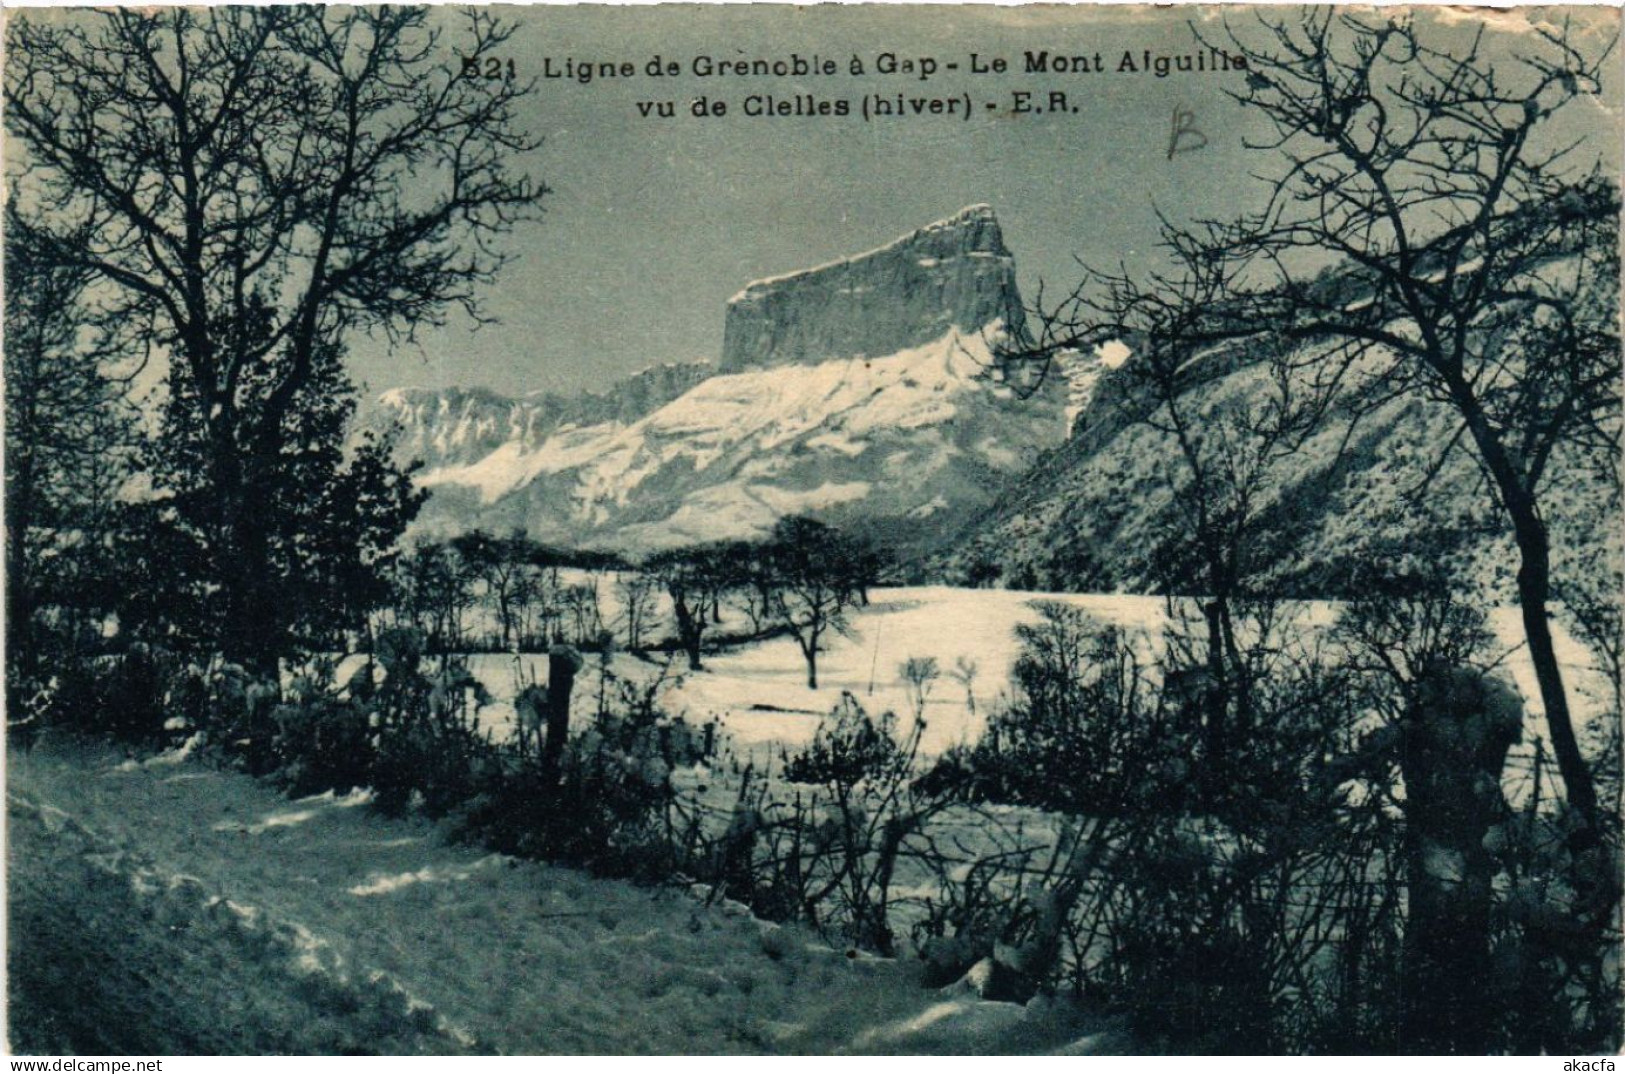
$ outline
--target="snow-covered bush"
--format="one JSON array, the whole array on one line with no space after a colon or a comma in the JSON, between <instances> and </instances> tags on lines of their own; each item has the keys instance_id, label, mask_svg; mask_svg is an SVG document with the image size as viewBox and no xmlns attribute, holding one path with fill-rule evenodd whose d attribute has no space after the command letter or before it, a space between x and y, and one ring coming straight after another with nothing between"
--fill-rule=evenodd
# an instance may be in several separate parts
<instances>
[{"instance_id":1,"label":"snow-covered bush","mask_svg":"<svg viewBox=\"0 0 1625 1074\"><path fill-rule=\"evenodd\" d=\"M671 859L662 836L665 807L672 801L669 765L655 753L630 754L613 747L600 735L590 732L571 741L562 753L556 771L547 771L536 756L509 756L459 812L459 825L465 833L504 853L583 866L608 875L633 876L651 880L665 879L671 871Z\"/></svg>"},{"instance_id":2,"label":"snow-covered bush","mask_svg":"<svg viewBox=\"0 0 1625 1074\"><path fill-rule=\"evenodd\" d=\"M1029 938L1035 916L1022 888L1023 868L1026 864L996 855L959 867L939 871L937 896L925 900L925 915L912 925L912 941L923 966L923 983L930 987L943 987L961 979L978 964L995 957L1000 948L1012 948Z\"/></svg>"},{"instance_id":3,"label":"snow-covered bush","mask_svg":"<svg viewBox=\"0 0 1625 1074\"><path fill-rule=\"evenodd\" d=\"M461 811L464 830L503 852L585 866L597 872L652 882L667 880L677 871L683 856L671 812L676 799L672 771L706 759L715 737L663 713L654 702L658 692L639 684L619 680L601 696L598 717L568 740L553 767L538 749L502 748L499 767Z\"/></svg>"},{"instance_id":4,"label":"snow-covered bush","mask_svg":"<svg viewBox=\"0 0 1625 1074\"><path fill-rule=\"evenodd\" d=\"M1173 811L1188 799L1193 741L1186 711L1159 704L1148 667L1118 629L1097 626L1078 608L1057 602L1039 604L1040 621L1016 628L1023 648L1013 670L1013 699L991 715L986 733L972 747L949 750L926 779L927 787L973 800L1028 805L1064 813L1107 817L1138 809Z\"/></svg>"},{"instance_id":5,"label":"snow-covered bush","mask_svg":"<svg viewBox=\"0 0 1625 1074\"><path fill-rule=\"evenodd\" d=\"M1382 960L1399 900L1386 862L1396 828L1379 808L1351 808L1324 773L1326 759L1348 753L1358 741L1355 696L1342 672L1319 655L1272 634L1266 611L1249 620L1237 666L1247 669L1246 697L1217 700L1197 641L1173 636L1158 650L1093 623L1072 607L1050 604L1021 632L1011 700L994 713L978 743L945 756L923 782L926 789L976 804L1027 806L1062 815L1067 832L1043 868L1026 853L943 877L929 916L917 928L918 944L937 979L964 970L967 959L990 960L982 977L1003 987L1040 988L1062 984L1119 1008L1141 1035L1183 1049L1297 1050L1324 1041L1337 1013L1373 1007L1394 972ZM1216 757L1208 723L1220 712L1238 724ZM1340 979L1366 990L1346 1004L1337 998ZM1336 1037L1343 1048L1371 1048L1371 1038ZM1354 935L1356 941L1335 949L1322 937ZM1348 972L1338 978L1337 954L1349 957Z\"/></svg>"},{"instance_id":6,"label":"snow-covered bush","mask_svg":"<svg viewBox=\"0 0 1625 1074\"><path fill-rule=\"evenodd\" d=\"M280 760L279 775L291 793L302 796L331 789L341 794L374 783L372 731L366 710L354 701L323 695L277 705L272 714L278 728L276 746Z\"/></svg>"},{"instance_id":7,"label":"snow-covered bush","mask_svg":"<svg viewBox=\"0 0 1625 1074\"><path fill-rule=\"evenodd\" d=\"M464 660L444 655L427 660L425 637L415 630L397 629L381 634L375 655L382 675L358 674L349 684L353 698L368 710L368 723L375 729L372 762L372 785L381 809L400 811L417 802L432 816L444 815L474 797L500 771L497 750L477 727L474 712L486 699L484 690L470 673Z\"/></svg>"},{"instance_id":8,"label":"snow-covered bush","mask_svg":"<svg viewBox=\"0 0 1625 1074\"><path fill-rule=\"evenodd\" d=\"M444 815L480 793L499 767L499 750L476 728L473 712L484 693L461 660L448 657L426 658L423 634L401 627L381 632L374 653L341 683L335 683L331 660L317 659L292 671L280 685L257 681L229 665L199 677L193 687L198 726L210 729L213 740L257 774L272 774L297 795L369 786L380 809L397 814L415 805L431 816Z\"/></svg>"},{"instance_id":9,"label":"snow-covered bush","mask_svg":"<svg viewBox=\"0 0 1625 1074\"><path fill-rule=\"evenodd\" d=\"M29 715L43 725L52 725L92 734L104 734L127 743L156 747L167 739L165 724L170 717L173 688L184 666L178 658L162 648L135 642L123 652L58 660L49 676L37 679L30 694L33 710Z\"/></svg>"},{"instance_id":10,"label":"snow-covered bush","mask_svg":"<svg viewBox=\"0 0 1625 1074\"><path fill-rule=\"evenodd\" d=\"M763 820L752 826L753 846L760 844L763 853L734 850L727 855L728 870L720 878L731 894L770 916L803 916L858 946L888 956L897 950L892 911L894 877L907 843L945 803L918 790L915 763L925 723L917 719L909 736L899 740L895 717L890 712L872 718L848 692L803 751L782 757L784 779L817 789L786 802L762 790L751 803L742 796L734 814L736 822L746 809Z\"/></svg>"},{"instance_id":11,"label":"snow-covered bush","mask_svg":"<svg viewBox=\"0 0 1625 1074\"><path fill-rule=\"evenodd\" d=\"M831 716L820 724L811 743L802 751L784 755L784 777L791 782L824 785L849 789L866 779L882 776L903 758L903 749L897 738L897 722L894 714L887 712L877 717L870 716L851 694L845 692Z\"/></svg>"}]
</instances>

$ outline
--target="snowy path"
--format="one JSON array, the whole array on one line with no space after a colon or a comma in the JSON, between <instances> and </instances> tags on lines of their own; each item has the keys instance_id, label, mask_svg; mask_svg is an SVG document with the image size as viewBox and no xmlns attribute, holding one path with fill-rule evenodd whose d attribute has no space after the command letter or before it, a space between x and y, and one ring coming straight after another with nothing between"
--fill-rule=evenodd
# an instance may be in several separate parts
<instances>
[{"instance_id":1,"label":"snowy path","mask_svg":"<svg viewBox=\"0 0 1625 1074\"><path fill-rule=\"evenodd\" d=\"M411 1052L589 1053L1072 1052L1122 1048L1124 1041L1062 1003L996 1004L960 991L919 988L911 964L849 957L759 922L730 906L706 908L685 893L596 880L575 871L512 861L444 841L428 823L383 818L354 799L323 797L293 802L248 777L189 764L123 764L113 751L44 745L8 758L13 1042L44 1050L334 1052L354 1049Z\"/></svg>"}]
</instances>

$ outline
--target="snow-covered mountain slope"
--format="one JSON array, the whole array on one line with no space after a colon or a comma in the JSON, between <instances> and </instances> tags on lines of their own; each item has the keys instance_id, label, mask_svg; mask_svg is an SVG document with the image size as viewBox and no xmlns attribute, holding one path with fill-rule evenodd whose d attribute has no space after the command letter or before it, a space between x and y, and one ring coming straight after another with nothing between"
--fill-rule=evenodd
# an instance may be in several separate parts
<instances>
[{"instance_id":1,"label":"snow-covered mountain slope","mask_svg":"<svg viewBox=\"0 0 1625 1074\"><path fill-rule=\"evenodd\" d=\"M1026 400L988 375L996 324L970 336L956 329L927 345L872 360L844 359L714 376L637 421L565 426L542 438L514 435L480 458L430 467L419 478L435 495L439 519L498 527L521 524L537 536L642 550L762 533L785 514L812 513L854 524L899 518L925 520L943 511L961 518L991 503L1002 483L1064 437L1064 416L1053 394Z\"/></svg>"},{"instance_id":2,"label":"snow-covered mountain slope","mask_svg":"<svg viewBox=\"0 0 1625 1074\"><path fill-rule=\"evenodd\" d=\"M513 399L482 388L415 389L398 388L383 392L363 417L369 427L389 426L397 430L397 447L401 457L420 459L438 466L471 463L508 443L517 443L534 447L565 426L612 421L632 421L681 394L715 371L707 362L658 365L617 383L605 392L567 396L554 393L533 393Z\"/></svg>"},{"instance_id":3,"label":"snow-covered mountain slope","mask_svg":"<svg viewBox=\"0 0 1625 1074\"><path fill-rule=\"evenodd\" d=\"M640 552L696 542L758 535L786 514L812 514L848 528L872 531L910 550L938 543L991 503L1001 488L1066 437L1066 387L1056 383L1018 394L993 367L1005 311L1020 310L1012 262L991 209L978 205L862 256L748 285L730 304L722 371L699 365L660 367L582 401L535 395L514 401L480 391L393 391L378 399L374 420L401 424L400 454L425 463L418 479L433 492L418 527L432 533L522 527L539 539Z\"/></svg>"},{"instance_id":4,"label":"snow-covered mountain slope","mask_svg":"<svg viewBox=\"0 0 1625 1074\"><path fill-rule=\"evenodd\" d=\"M1300 448L1270 461L1248 504L1254 520L1240 556L1245 575L1286 595L1315 598L1360 596L1373 570L1443 569L1495 601L1513 600L1519 556L1512 535L1488 488L1454 410L1419 395L1393 398L1377 373L1392 359L1376 350L1347 377L1338 399ZM1078 412L1068 442L1009 488L994 508L934 563L928 575L1029 589L1137 592L1201 585L1193 539L1194 499L1189 468L1139 362L1115 344L1110 353L1062 355ZM1542 494L1558 589L1579 585L1606 593L1622 556L1618 479L1574 445L1563 445L1552 457ZM1271 372L1248 345L1219 345L1196 356L1184 369L1177 407L1197 437L1208 466L1233 461L1245 472L1251 443L1237 416L1255 413L1275 395ZM1312 344L1295 359L1308 371ZM1212 445L1227 443L1230 459Z\"/></svg>"}]
</instances>

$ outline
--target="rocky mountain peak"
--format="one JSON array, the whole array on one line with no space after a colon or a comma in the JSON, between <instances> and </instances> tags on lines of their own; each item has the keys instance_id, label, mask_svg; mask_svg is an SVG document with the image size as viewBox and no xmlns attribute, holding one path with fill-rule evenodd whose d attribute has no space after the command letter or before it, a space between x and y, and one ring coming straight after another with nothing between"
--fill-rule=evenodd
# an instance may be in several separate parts
<instances>
[{"instance_id":1,"label":"rocky mountain peak","mask_svg":"<svg viewBox=\"0 0 1625 1074\"><path fill-rule=\"evenodd\" d=\"M724 362L655 367L599 393L563 397L541 392L510 399L479 391L391 392L380 399L380 418L396 430L402 456L424 460L416 481L433 494L416 523L417 532L450 535L478 526L497 533L518 527L549 543L635 552L763 534L785 515L808 514L902 550L929 548L952 537L1040 456L1065 442L1064 394L1052 380L1032 395L989 372L1004 325L1021 332L1014 263L992 208L975 205L863 255L750 285L728 304Z\"/></svg>"},{"instance_id":2,"label":"rocky mountain peak","mask_svg":"<svg viewBox=\"0 0 1625 1074\"><path fill-rule=\"evenodd\" d=\"M971 334L998 320L1019 331L1021 306L1013 260L992 207L979 203L873 250L806 270L752 282L730 300L727 311L721 367L724 372L894 353L939 339L952 328Z\"/></svg>"}]
</instances>

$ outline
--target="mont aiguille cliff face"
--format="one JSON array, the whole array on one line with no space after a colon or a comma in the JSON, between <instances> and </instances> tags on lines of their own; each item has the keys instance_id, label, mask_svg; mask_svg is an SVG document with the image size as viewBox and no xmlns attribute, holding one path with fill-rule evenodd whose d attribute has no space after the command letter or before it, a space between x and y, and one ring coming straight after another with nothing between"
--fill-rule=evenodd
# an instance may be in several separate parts
<instances>
[{"instance_id":1,"label":"mont aiguille cliff face","mask_svg":"<svg viewBox=\"0 0 1625 1074\"><path fill-rule=\"evenodd\" d=\"M1011 328L1020 326L1021 308L1013 258L992 207L978 204L873 251L797 273L751 283L728 304L721 367L723 372L895 353L940 339L952 326L968 332L1001 319Z\"/></svg>"}]
</instances>

